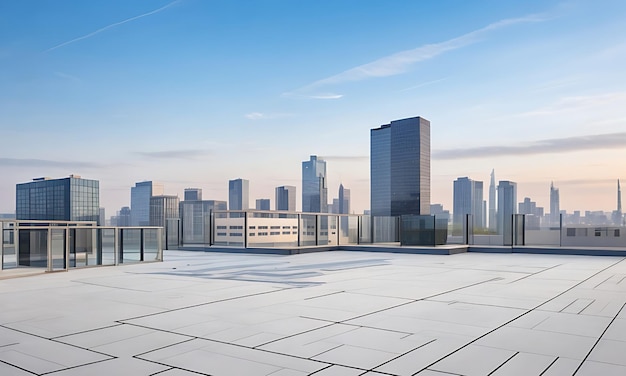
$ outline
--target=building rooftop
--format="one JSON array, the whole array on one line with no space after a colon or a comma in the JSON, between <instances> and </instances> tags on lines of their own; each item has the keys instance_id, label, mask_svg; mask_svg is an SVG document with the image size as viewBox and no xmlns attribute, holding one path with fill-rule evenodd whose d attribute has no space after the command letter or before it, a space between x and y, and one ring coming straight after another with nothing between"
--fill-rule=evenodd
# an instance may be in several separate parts
<instances>
[{"instance_id":1,"label":"building rooftop","mask_svg":"<svg viewBox=\"0 0 626 376\"><path fill-rule=\"evenodd\" d=\"M622 257L466 253L448 256L335 251L287 256L166 251L165 262L82 269L14 278L11 270L0 272L0 362L0 375L193 375L347 375L381 376L386 375L626 375L626 263Z\"/></svg>"}]
</instances>

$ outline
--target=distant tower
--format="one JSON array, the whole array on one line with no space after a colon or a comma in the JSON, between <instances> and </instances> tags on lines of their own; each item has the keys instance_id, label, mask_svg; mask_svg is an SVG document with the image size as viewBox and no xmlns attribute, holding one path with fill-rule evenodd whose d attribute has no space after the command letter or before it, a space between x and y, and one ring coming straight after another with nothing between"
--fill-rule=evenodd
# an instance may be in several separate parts
<instances>
[{"instance_id":1,"label":"distant tower","mask_svg":"<svg viewBox=\"0 0 626 376\"><path fill-rule=\"evenodd\" d=\"M502 234L507 235L511 234L512 228L512 215L517 214L517 185L515 182L507 181L500 181L498 185L498 196L497 219L498 217L497 226L498 234Z\"/></svg>"},{"instance_id":2,"label":"distant tower","mask_svg":"<svg viewBox=\"0 0 626 376\"><path fill-rule=\"evenodd\" d=\"M302 212L324 213L328 212L327 182L326 179L326 162L314 155L311 155L309 161L302 161Z\"/></svg>"},{"instance_id":3,"label":"distant tower","mask_svg":"<svg viewBox=\"0 0 626 376\"><path fill-rule=\"evenodd\" d=\"M131 226L150 226L150 198L153 196L159 196L164 195L164 188L162 184L151 181L144 181L142 182L136 182L135 187L131 187L131 199L130 204L131 212L130 211L131 219Z\"/></svg>"},{"instance_id":4,"label":"distant tower","mask_svg":"<svg viewBox=\"0 0 626 376\"><path fill-rule=\"evenodd\" d=\"M483 221L483 182L470 179L467 177L458 177L453 184L453 219L454 233L460 233L465 219L465 215L470 214L472 215L474 227L482 227Z\"/></svg>"},{"instance_id":5,"label":"distant tower","mask_svg":"<svg viewBox=\"0 0 626 376\"><path fill-rule=\"evenodd\" d=\"M623 215L621 201L621 191L620 182L618 178L617 183L617 210L613 212L613 223L618 226L624 225L625 223L625 219Z\"/></svg>"},{"instance_id":6,"label":"distant tower","mask_svg":"<svg viewBox=\"0 0 626 376\"><path fill-rule=\"evenodd\" d=\"M553 181L551 182L550 191L550 225L555 226L560 224L560 206L559 189L554 187Z\"/></svg>"},{"instance_id":7,"label":"distant tower","mask_svg":"<svg viewBox=\"0 0 626 376\"><path fill-rule=\"evenodd\" d=\"M256 204L255 206L256 210L270 210L270 199L258 199L256 200Z\"/></svg>"},{"instance_id":8,"label":"distant tower","mask_svg":"<svg viewBox=\"0 0 626 376\"><path fill-rule=\"evenodd\" d=\"M495 232L497 228L496 202L496 194L495 173L492 168L491 177L489 191L489 231Z\"/></svg>"},{"instance_id":9,"label":"distant tower","mask_svg":"<svg viewBox=\"0 0 626 376\"><path fill-rule=\"evenodd\" d=\"M228 203L229 207L229 210L245 210L249 209L249 181L245 179L240 179L229 180L229 199Z\"/></svg>"},{"instance_id":10,"label":"distant tower","mask_svg":"<svg viewBox=\"0 0 626 376\"><path fill-rule=\"evenodd\" d=\"M280 186L275 189L275 206L276 210L289 211L296 211L296 186Z\"/></svg>"},{"instance_id":11,"label":"distant tower","mask_svg":"<svg viewBox=\"0 0 626 376\"><path fill-rule=\"evenodd\" d=\"M350 191L349 189L345 189L343 185L341 184L340 184L338 196L338 209L337 213L340 214L349 214L350 212Z\"/></svg>"}]
</instances>

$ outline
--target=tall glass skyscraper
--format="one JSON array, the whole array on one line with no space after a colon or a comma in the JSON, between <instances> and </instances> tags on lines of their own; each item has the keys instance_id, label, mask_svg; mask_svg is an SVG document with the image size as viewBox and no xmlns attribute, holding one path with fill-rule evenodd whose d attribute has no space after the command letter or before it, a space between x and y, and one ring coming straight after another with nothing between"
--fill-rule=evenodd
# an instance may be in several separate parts
<instances>
[{"instance_id":1,"label":"tall glass skyscraper","mask_svg":"<svg viewBox=\"0 0 626 376\"><path fill-rule=\"evenodd\" d=\"M240 179L230 180L229 183L229 199L228 203L229 207L229 210L245 210L249 209L249 181L244 179L238 178Z\"/></svg>"},{"instance_id":2,"label":"tall glass skyscraper","mask_svg":"<svg viewBox=\"0 0 626 376\"><path fill-rule=\"evenodd\" d=\"M280 186L275 189L275 209L283 211L296 211L296 186Z\"/></svg>"},{"instance_id":3,"label":"tall glass skyscraper","mask_svg":"<svg viewBox=\"0 0 626 376\"><path fill-rule=\"evenodd\" d=\"M326 162L314 155L311 155L309 161L302 161L302 212L327 213L328 209L327 183L326 178Z\"/></svg>"},{"instance_id":4,"label":"tall glass skyscraper","mask_svg":"<svg viewBox=\"0 0 626 376\"><path fill-rule=\"evenodd\" d=\"M150 226L150 198L153 196L159 196L164 194L164 188L162 184L157 183L150 181L145 181L141 182L136 182L135 187L131 187L131 226Z\"/></svg>"},{"instance_id":5,"label":"tall glass skyscraper","mask_svg":"<svg viewBox=\"0 0 626 376\"><path fill-rule=\"evenodd\" d=\"M430 121L420 117L415 117L393 121L389 124L371 130L371 215L376 216L398 216L407 214L426 215L430 214Z\"/></svg>"},{"instance_id":6,"label":"tall glass skyscraper","mask_svg":"<svg viewBox=\"0 0 626 376\"><path fill-rule=\"evenodd\" d=\"M31 182L16 185L16 220L50 220L73 221L99 221L99 181L95 180L83 179L77 175L70 175L70 177L58 179L42 178L35 179Z\"/></svg>"}]
</instances>

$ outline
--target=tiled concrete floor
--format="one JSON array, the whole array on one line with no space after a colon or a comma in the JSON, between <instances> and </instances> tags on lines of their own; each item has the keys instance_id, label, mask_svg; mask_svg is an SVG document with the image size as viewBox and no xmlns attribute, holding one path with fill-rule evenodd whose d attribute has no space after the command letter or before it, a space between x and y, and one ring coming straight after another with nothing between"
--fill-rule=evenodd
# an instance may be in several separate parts
<instances>
[{"instance_id":1,"label":"tiled concrete floor","mask_svg":"<svg viewBox=\"0 0 626 376\"><path fill-rule=\"evenodd\" d=\"M291 256L228 254L167 251L163 263L96 268L0 280L0 375L218 375L326 376L387 375L626 375L626 262L621 258L605 257L467 253L450 256L339 252L316 253Z\"/></svg>"}]
</instances>

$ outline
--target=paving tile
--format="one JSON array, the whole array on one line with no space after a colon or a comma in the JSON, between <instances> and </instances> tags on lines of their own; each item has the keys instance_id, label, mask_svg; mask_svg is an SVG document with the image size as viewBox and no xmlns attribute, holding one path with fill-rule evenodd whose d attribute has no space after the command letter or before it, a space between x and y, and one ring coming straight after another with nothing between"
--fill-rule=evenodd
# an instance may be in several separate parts
<instances>
[{"instance_id":1,"label":"paving tile","mask_svg":"<svg viewBox=\"0 0 626 376\"><path fill-rule=\"evenodd\" d=\"M122 369L124 375L147 376L157 373L162 376L162 371L167 370L169 367L164 366L153 363L129 357L117 358L68 369L52 373L53 376L82 376L86 375L93 376L107 376L115 374L119 374Z\"/></svg>"},{"instance_id":2,"label":"paving tile","mask_svg":"<svg viewBox=\"0 0 626 376\"><path fill-rule=\"evenodd\" d=\"M99 361L111 359L111 357L105 355L36 337L32 337L24 340L17 344L0 347L0 361L4 362L35 373L46 373Z\"/></svg>"},{"instance_id":3,"label":"paving tile","mask_svg":"<svg viewBox=\"0 0 626 376\"><path fill-rule=\"evenodd\" d=\"M359 347L348 345L341 345L318 355L312 358L318 360L329 363L365 369L371 369L394 358L398 354L367 348Z\"/></svg>"},{"instance_id":4,"label":"paving tile","mask_svg":"<svg viewBox=\"0 0 626 376\"><path fill-rule=\"evenodd\" d=\"M398 375L410 375L424 369L456 351L467 344L471 339L451 336L439 336L434 340L425 344L420 347L374 369L378 371Z\"/></svg>"},{"instance_id":5,"label":"paving tile","mask_svg":"<svg viewBox=\"0 0 626 376\"><path fill-rule=\"evenodd\" d=\"M517 352L506 350L473 345L469 345L441 360L428 368L432 370L464 375L469 376L481 376L489 374L508 361Z\"/></svg>"},{"instance_id":6,"label":"paving tile","mask_svg":"<svg viewBox=\"0 0 626 376\"><path fill-rule=\"evenodd\" d=\"M517 376L540 375L558 358L555 357L525 353L518 353L494 372L489 375L496 376Z\"/></svg>"},{"instance_id":7,"label":"paving tile","mask_svg":"<svg viewBox=\"0 0 626 376\"><path fill-rule=\"evenodd\" d=\"M588 358L588 360L593 361L609 363L624 366L626 366L626 342L605 339L601 339L593 349Z\"/></svg>"},{"instance_id":8,"label":"paving tile","mask_svg":"<svg viewBox=\"0 0 626 376\"><path fill-rule=\"evenodd\" d=\"M11 365L0 362L0 375L23 376L31 376L34 374L26 371Z\"/></svg>"},{"instance_id":9,"label":"paving tile","mask_svg":"<svg viewBox=\"0 0 626 376\"><path fill-rule=\"evenodd\" d=\"M621 341L626 342L626 319L615 319L608 328L602 337L602 339Z\"/></svg>"},{"instance_id":10,"label":"paving tile","mask_svg":"<svg viewBox=\"0 0 626 376\"><path fill-rule=\"evenodd\" d=\"M308 373L314 372L328 366L327 364L273 353L203 340L198 339L151 352L140 356L140 358L177 368L219 376L224 375L266 375L285 369Z\"/></svg>"},{"instance_id":11,"label":"paving tile","mask_svg":"<svg viewBox=\"0 0 626 376\"><path fill-rule=\"evenodd\" d=\"M605 376L621 376L626 375L626 367L621 365L611 364L592 361L586 361L579 370L576 374L576 376L596 376L600 375Z\"/></svg>"},{"instance_id":12,"label":"paving tile","mask_svg":"<svg viewBox=\"0 0 626 376\"><path fill-rule=\"evenodd\" d=\"M191 339L190 337L125 324L112 327L59 338L57 341L85 348L118 357L135 355Z\"/></svg>"},{"instance_id":13,"label":"paving tile","mask_svg":"<svg viewBox=\"0 0 626 376\"><path fill-rule=\"evenodd\" d=\"M571 359L563 357L559 357L550 367L546 370L544 372L541 376L554 376L573 375L574 373L581 363L581 360Z\"/></svg>"},{"instance_id":14,"label":"paving tile","mask_svg":"<svg viewBox=\"0 0 626 376\"><path fill-rule=\"evenodd\" d=\"M322 370L315 373L314 376L359 376L363 374L363 370L352 368L336 365L332 365L332 366L325 368Z\"/></svg>"},{"instance_id":15,"label":"paving tile","mask_svg":"<svg viewBox=\"0 0 626 376\"><path fill-rule=\"evenodd\" d=\"M558 357L564 357L574 359L583 359L592 347L596 340L596 338L549 332L527 329L518 328L506 326L499 329L476 341L476 344L489 347L537 354Z\"/></svg>"}]
</instances>

